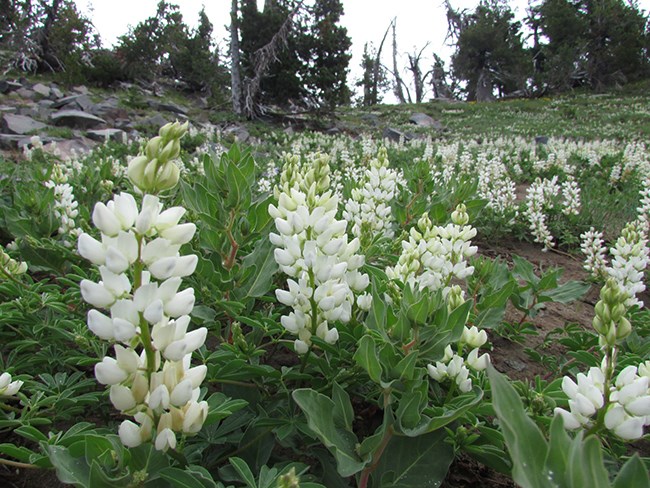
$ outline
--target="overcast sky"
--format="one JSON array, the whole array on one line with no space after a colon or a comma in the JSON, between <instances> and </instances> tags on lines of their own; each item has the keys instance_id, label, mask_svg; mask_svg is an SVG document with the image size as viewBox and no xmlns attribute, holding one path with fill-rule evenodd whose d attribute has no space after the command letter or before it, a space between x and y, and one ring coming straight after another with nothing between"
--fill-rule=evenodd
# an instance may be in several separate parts
<instances>
[{"instance_id":1,"label":"overcast sky","mask_svg":"<svg viewBox=\"0 0 650 488\"><path fill-rule=\"evenodd\" d=\"M352 52L350 84L359 76L361 56L365 42L372 42L378 45L392 18L397 17L397 36L401 65L405 66L408 60L406 53L412 53L430 43L423 56L423 66L430 67L433 51L447 62L454 49L444 44L447 28L446 11L443 0L343 0L345 12L342 22L352 40ZM113 45L119 36L127 32L128 28L155 14L158 0L75 0L80 10L90 17L107 47ZM225 53L227 46L227 29L231 0L167 0L179 6L185 23L192 28L196 24L199 12L203 5L214 28L214 35ZM525 16L528 0L512 0L510 4L519 20ZM478 4L479 0L449 0L455 9L472 9ZM650 0L639 0L638 5L646 11L650 10ZM392 51L390 42L385 49L385 62L389 62ZM264 0L257 0L262 5Z\"/></svg>"}]
</instances>

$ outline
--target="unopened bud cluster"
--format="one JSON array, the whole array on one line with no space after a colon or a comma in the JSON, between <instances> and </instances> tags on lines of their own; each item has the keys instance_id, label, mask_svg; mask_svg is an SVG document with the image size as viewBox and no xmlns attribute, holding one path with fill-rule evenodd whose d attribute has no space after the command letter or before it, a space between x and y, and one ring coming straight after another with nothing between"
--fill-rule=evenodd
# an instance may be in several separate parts
<instances>
[{"instance_id":1,"label":"unopened bud cluster","mask_svg":"<svg viewBox=\"0 0 650 488\"><path fill-rule=\"evenodd\" d=\"M28 267L27 263L17 261L10 257L1 246L0 249L0 281L8 276L13 277L26 273Z\"/></svg>"},{"instance_id":2,"label":"unopened bud cluster","mask_svg":"<svg viewBox=\"0 0 650 488\"><path fill-rule=\"evenodd\" d=\"M452 222L444 226L433 225L429 218L426 214L421 217L416 227L411 228L408 240L402 241L402 252L396 265L386 269L386 273L390 279L400 281L405 284L409 284L415 289L423 289L427 288L432 291L442 290L445 297L449 294L451 278L464 279L472 274L474 270L473 266L468 266L467 260L477 252L477 247L471 245L471 239L476 236L476 229L468 225L469 219L465 205L459 204L452 214Z\"/></svg>"},{"instance_id":3,"label":"unopened bud cluster","mask_svg":"<svg viewBox=\"0 0 650 488\"><path fill-rule=\"evenodd\" d=\"M73 188L68 182L68 177L66 171L63 166L55 163L49 180L45 182L45 186L52 189L54 194L54 213L59 222L58 232L64 239L64 244L69 245L65 237L72 237L76 239L82 231L77 228L75 221L78 215L78 203L73 192Z\"/></svg>"},{"instance_id":4,"label":"unopened bud cluster","mask_svg":"<svg viewBox=\"0 0 650 488\"><path fill-rule=\"evenodd\" d=\"M355 300L360 307L366 309L370 306L369 295L363 293L369 283L369 277L358 270L364 263L364 256L356 254L360 245L358 237L349 242L346 232L347 221L336 219L338 199L329 189L329 159L326 155L315 154L302 166L297 156L286 156L279 187L274 188L279 205L269 205L269 213L274 220L277 233L270 233L271 242L277 247L274 257L281 270L290 277L287 290L276 290L276 297L282 303L293 308L293 312L281 318L282 325L290 332L298 337L295 341L295 350L299 353L306 353L311 345L311 336L316 335L330 344L338 341L338 330L332 324L338 321L345 323L350 321Z\"/></svg>"},{"instance_id":5,"label":"unopened bud cluster","mask_svg":"<svg viewBox=\"0 0 650 488\"><path fill-rule=\"evenodd\" d=\"M146 194L140 210L133 195L121 193L106 204L98 202L93 210L92 220L101 233L100 241L84 233L79 237L78 250L81 255L99 267L102 280L97 283L87 280L80 282L83 299L96 308L88 312L88 328L99 337L114 342L115 357L106 356L94 369L98 382L110 386L110 397L114 406L123 413L133 416L135 422L126 419L119 428L120 437L125 446L133 447L154 438L156 449L163 450L176 447L176 433L194 434L200 429L207 415L207 402L198 402L199 386L207 373L205 365L190 367L191 353L203 345L208 330L201 328L188 332L190 314L194 305L194 291L191 287L179 291L182 279L194 272L198 259L196 255L180 256L180 247L191 240L196 230L194 223L179 223L186 210L180 206L165 209L157 196Z\"/></svg>"},{"instance_id":6,"label":"unopened bud cluster","mask_svg":"<svg viewBox=\"0 0 650 488\"><path fill-rule=\"evenodd\" d=\"M347 200L343 214L344 219L351 223L351 229L352 235L363 240L371 240L377 235L390 238L394 236L391 203L397 193L399 177L397 171L390 169L386 149L381 148L376 158L372 159L357 186L351 190L351 198Z\"/></svg>"},{"instance_id":7,"label":"unopened bud cluster","mask_svg":"<svg viewBox=\"0 0 650 488\"><path fill-rule=\"evenodd\" d=\"M141 192L154 194L174 187L178 182L180 174L180 168L173 162L180 156L180 140L188 129L188 122L181 124L177 122L166 125L161 128L158 136L151 139L145 146L144 153L129 161L127 173L130 180Z\"/></svg>"},{"instance_id":8,"label":"unopened bud cluster","mask_svg":"<svg viewBox=\"0 0 650 488\"><path fill-rule=\"evenodd\" d=\"M595 330L599 333L601 346L613 346L627 337L631 332L631 325L629 321L626 317L627 308L625 304L627 297L626 292L620 288L615 280L610 278L600 292L600 300L595 307L595 315L592 323Z\"/></svg>"}]
</instances>

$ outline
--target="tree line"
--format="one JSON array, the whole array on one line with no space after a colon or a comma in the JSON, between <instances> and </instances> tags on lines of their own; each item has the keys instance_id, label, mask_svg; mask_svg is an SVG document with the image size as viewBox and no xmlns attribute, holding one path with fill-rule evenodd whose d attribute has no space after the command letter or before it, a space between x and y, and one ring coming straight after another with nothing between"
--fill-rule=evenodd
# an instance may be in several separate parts
<instances>
[{"instance_id":1,"label":"tree line","mask_svg":"<svg viewBox=\"0 0 650 488\"><path fill-rule=\"evenodd\" d=\"M256 0L231 0L230 18L216 19L228 27L229 43L222 45L214 43L214 25L202 9L195 28L188 28L177 5L161 0L153 14L120 37L112 49L103 48L90 20L80 13L73 0L0 0L0 61L5 73L24 71L57 73L64 81L108 86L120 81L149 82L164 78L173 80L179 88L206 95L213 105L231 106L236 113L253 118L275 106L305 110L326 109L355 102L366 105L380 103L383 94L391 89L399 102L422 102L425 97L482 100L510 96L538 96L584 87L598 90L647 78L650 73L650 26L647 13L633 0L531 0L525 18L519 21L506 0L482 0L474 10L457 10L446 0L448 30L447 39L455 49L448 67L436 53L430 60L423 54L427 45L407 54L408 65L399 66L397 19L392 19L382 38L365 43L359 79L349 80L351 39L341 21L344 11L342 0L266 0L261 10ZM388 50L392 50L391 63L384 62ZM360 93L354 101L351 83Z\"/></svg>"}]
</instances>

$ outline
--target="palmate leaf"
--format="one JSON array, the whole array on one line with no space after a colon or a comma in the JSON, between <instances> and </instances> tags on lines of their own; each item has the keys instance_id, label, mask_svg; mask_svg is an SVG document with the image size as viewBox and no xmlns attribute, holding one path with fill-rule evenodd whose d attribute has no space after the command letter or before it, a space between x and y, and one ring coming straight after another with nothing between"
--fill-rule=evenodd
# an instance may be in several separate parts
<instances>
[{"instance_id":1,"label":"palmate leaf","mask_svg":"<svg viewBox=\"0 0 650 488\"><path fill-rule=\"evenodd\" d=\"M339 427L347 424L347 419L339 417L347 408L342 409L337 407L333 400L311 389L298 389L293 392L292 396L294 400L305 414L309 427L323 444L329 449L336 459L338 473L344 477L350 476L359 472L364 468L366 463L360 459L355 449L358 442L357 437L350 429ZM337 395L338 400L341 401L341 396Z\"/></svg>"}]
</instances>

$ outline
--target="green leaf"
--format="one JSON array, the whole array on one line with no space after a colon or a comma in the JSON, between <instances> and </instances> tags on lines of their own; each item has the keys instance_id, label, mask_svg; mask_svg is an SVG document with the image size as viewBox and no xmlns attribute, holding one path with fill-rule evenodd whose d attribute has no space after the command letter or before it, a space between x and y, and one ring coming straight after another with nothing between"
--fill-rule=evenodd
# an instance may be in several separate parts
<instances>
[{"instance_id":1,"label":"green leaf","mask_svg":"<svg viewBox=\"0 0 650 488\"><path fill-rule=\"evenodd\" d=\"M501 429L513 463L513 470L512 474L514 481L525 488L545 488L549 486L549 482L546 476L544 464L548 447L546 440L537 426L526 414L520 397L504 376L490 365L487 369L493 396L492 400L495 411L499 419Z\"/></svg>"},{"instance_id":2,"label":"green leaf","mask_svg":"<svg viewBox=\"0 0 650 488\"><path fill-rule=\"evenodd\" d=\"M346 429L352 431L352 425L354 418L354 413L349 395L338 383L334 382L332 390L332 399L335 405L333 413L334 420Z\"/></svg>"},{"instance_id":3,"label":"green leaf","mask_svg":"<svg viewBox=\"0 0 650 488\"><path fill-rule=\"evenodd\" d=\"M613 484L613 488L646 488L650 486L650 478L646 466L637 454L634 454L623 466L619 472Z\"/></svg>"},{"instance_id":4,"label":"green leaf","mask_svg":"<svg viewBox=\"0 0 650 488\"><path fill-rule=\"evenodd\" d=\"M344 477L351 476L361 471L366 463L361 460L356 452L357 439L353 432L336 426L332 413L335 409L335 403L329 398L311 389L298 389L293 392L292 396L307 418L309 428L314 432L319 439L332 453L336 460L338 473Z\"/></svg>"},{"instance_id":5,"label":"green leaf","mask_svg":"<svg viewBox=\"0 0 650 488\"><path fill-rule=\"evenodd\" d=\"M574 439L568 454L567 465L569 468L569 486L576 487L605 488L610 488L607 471L603 465L602 450L600 443L595 436L591 436L583 440L581 431Z\"/></svg>"},{"instance_id":6,"label":"green leaf","mask_svg":"<svg viewBox=\"0 0 650 488\"><path fill-rule=\"evenodd\" d=\"M423 394L419 391L411 391L403 394L402 398L399 401L399 405L395 414L398 424L401 429L412 429L419 423L422 417L421 415L421 411L423 400Z\"/></svg>"},{"instance_id":7,"label":"green leaf","mask_svg":"<svg viewBox=\"0 0 650 488\"><path fill-rule=\"evenodd\" d=\"M242 261L243 268L254 268L254 271L248 280L242 283L236 294L239 298L252 297L257 298L267 293L272 287L274 276L278 269L278 266L274 258L274 247L268 239L263 238L258 241L252 253L246 256Z\"/></svg>"},{"instance_id":8,"label":"green leaf","mask_svg":"<svg viewBox=\"0 0 650 488\"><path fill-rule=\"evenodd\" d=\"M23 446L17 446L13 444L7 443L2 443L0 446L0 454L12 457L18 461L27 463L30 462L30 457L35 453L29 449Z\"/></svg>"},{"instance_id":9,"label":"green leaf","mask_svg":"<svg viewBox=\"0 0 650 488\"><path fill-rule=\"evenodd\" d=\"M181 488L217 488L218 485L211 479L205 478L203 474L195 471L181 469L173 467L167 467L159 472L160 478L170 483L172 487ZM254 484L252 488L256 488Z\"/></svg>"},{"instance_id":10,"label":"green leaf","mask_svg":"<svg viewBox=\"0 0 650 488\"><path fill-rule=\"evenodd\" d=\"M376 469L371 476L373 487L382 488L419 488L439 486L446 476L454 458L453 445L444 442L447 435L445 431L438 431L413 438L394 436L390 441L380 460Z\"/></svg>"},{"instance_id":11,"label":"green leaf","mask_svg":"<svg viewBox=\"0 0 650 488\"><path fill-rule=\"evenodd\" d=\"M415 369L418 357L418 350L413 350L406 356L399 361L395 368L401 379L412 380L415 376Z\"/></svg>"},{"instance_id":12,"label":"green leaf","mask_svg":"<svg viewBox=\"0 0 650 488\"><path fill-rule=\"evenodd\" d=\"M249 467L247 463L242 459L238 457L233 457L228 459L230 463L235 469L240 476L241 480L247 484L248 488L256 488L257 486L255 481L255 477Z\"/></svg>"},{"instance_id":13,"label":"green leaf","mask_svg":"<svg viewBox=\"0 0 650 488\"><path fill-rule=\"evenodd\" d=\"M544 292L543 296L550 298L555 302L565 304L581 298L590 288L590 284L578 281L569 281L555 288Z\"/></svg>"},{"instance_id":14,"label":"green leaf","mask_svg":"<svg viewBox=\"0 0 650 488\"><path fill-rule=\"evenodd\" d=\"M358 348L354 355L355 362L364 369L375 383L381 383L381 378L382 370L374 340L369 335L365 335L358 341Z\"/></svg>"},{"instance_id":15,"label":"green leaf","mask_svg":"<svg viewBox=\"0 0 650 488\"><path fill-rule=\"evenodd\" d=\"M528 261L526 259L514 254L513 253L512 258L514 265L512 272L514 276L521 279L530 285L536 286L540 280L534 273L533 265Z\"/></svg>"},{"instance_id":16,"label":"green leaf","mask_svg":"<svg viewBox=\"0 0 650 488\"><path fill-rule=\"evenodd\" d=\"M72 484L81 487L93 488L90 485L90 468L83 457L73 457L70 453L68 449L60 446L52 445L46 447L50 460L55 468L58 479L63 483Z\"/></svg>"}]
</instances>

